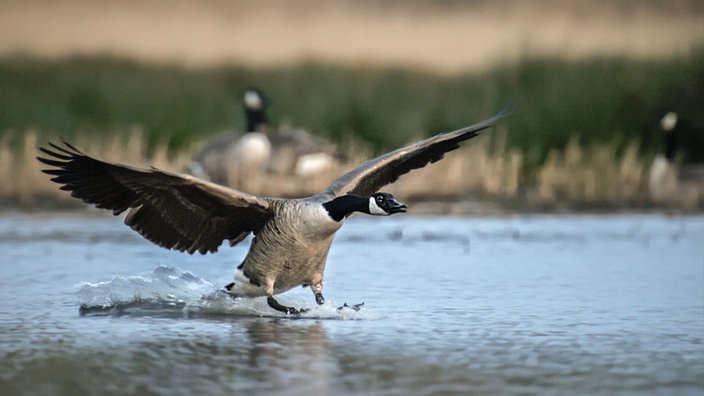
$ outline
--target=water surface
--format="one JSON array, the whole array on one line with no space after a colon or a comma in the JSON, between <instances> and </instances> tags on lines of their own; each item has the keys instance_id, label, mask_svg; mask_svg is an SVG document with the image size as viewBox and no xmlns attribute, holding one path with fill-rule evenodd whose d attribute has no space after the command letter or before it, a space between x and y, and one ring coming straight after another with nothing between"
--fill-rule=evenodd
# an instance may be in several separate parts
<instances>
[{"instance_id":1,"label":"water surface","mask_svg":"<svg viewBox=\"0 0 704 396\"><path fill-rule=\"evenodd\" d=\"M219 293L246 252L247 243L231 248L223 246L217 255L191 256L155 247L124 226L118 218L85 213L33 214L2 213L0 225L0 395L29 394L291 394L310 395L367 394L376 395L439 394L703 394L704 388L704 217L645 215L589 216L521 216L497 218L466 218L394 216L387 218L353 217L339 232L330 254L324 292L328 302L317 309L310 289L297 289L280 296L281 303L314 308L300 319L291 319L270 310L263 299L234 301ZM366 303L359 312L335 309L344 303ZM81 304L95 308L80 316Z\"/></svg>"}]
</instances>

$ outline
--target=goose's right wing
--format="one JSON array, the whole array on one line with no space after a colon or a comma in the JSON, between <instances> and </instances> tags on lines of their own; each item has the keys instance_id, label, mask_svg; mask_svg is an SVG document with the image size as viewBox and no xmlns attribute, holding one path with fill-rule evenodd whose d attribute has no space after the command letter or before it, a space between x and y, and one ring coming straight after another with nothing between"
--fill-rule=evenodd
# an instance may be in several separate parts
<instances>
[{"instance_id":1,"label":"goose's right wing","mask_svg":"<svg viewBox=\"0 0 704 396\"><path fill-rule=\"evenodd\" d=\"M251 232L258 232L272 216L269 200L261 198L182 174L166 172L154 168L146 169L98 160L83 153L66 143L61 147L50 143L50 148L39 148L48 158L38 157L39 161L52 167L42 172L55 176L50 180L62 185L60 189L70 191L71 195L99 208L112 210L115 215L129 210L125 223L150 241L165 248L190 252L215 252L225 239L232 244L240 242Z\"/></svg>"}]
</instances>

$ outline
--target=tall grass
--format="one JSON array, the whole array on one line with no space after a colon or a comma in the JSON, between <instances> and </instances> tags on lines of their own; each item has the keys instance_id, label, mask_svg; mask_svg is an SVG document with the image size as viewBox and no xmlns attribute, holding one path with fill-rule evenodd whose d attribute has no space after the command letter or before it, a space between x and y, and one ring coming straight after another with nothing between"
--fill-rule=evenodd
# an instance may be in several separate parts
<instances>
[{"instance_id":1,"label":"tall grass","mask_svg":"<svg viewBox=\"0 0 704 396\"><path fill-rule=\"evenodd\" d=\"M573 137L564 151L552 150L544 164L537 173L536 188L538 199L545 201L561 201L600 204L614 202L643 204L647 199L645 192L645 178L646 164L639 156L639 145L634 142L628 145L621 156L617 154L617 144L595 144L584 148Z\"/></svg>"},{"instance_id":2,"label":"tall grass","mask_svg":"<svg viewBox=\"0 0 704 396\"><path fill-rule=\"evenodd\" d=\"M47 205L60 204L61 206L74 204L73 199L68 200L70 194L59 190L57 185L51 182L49 176L40 171L46 167L35 159L41 154L38 149L40 143L37 130L28 130L21 134L15 133L7 133L0 138L0 203L29 207L38 204ZM143 130L137 128L119 134L103 137L93 134L80 135L73 144L83 151L104 160L145 166L152 165L163 169L182 170L190 160L190 153L184 150L176 155L166 153L165 146L147 153ZM0 204L0 209L4 206Z\"/></svg>"},{"instance_id":3,"label":"tall grass","mask_svg":"<svg viewBox=\"0 0 704 396\"><path fill-rule=\"evenodd\" d=\"M579 144L576 138L571 139L565 150L553 149L544 164L533 174L524 173L525 156L521 151L507 145L507 128L499 127L496 141L479 138L474 140L442 161L417 171L385 189L412 203L423 201L456 202L465 200L468 196L481 197L485 201L496 201L511 206L519 203L519 208L599 208L651 207L664 204L648 194L647 183L649 160L640 155L638 143L630 143L622 154L618 154L618 142L585 146ZM36 131L29 131L23 134L6 134L0 141L0 209L8 204L28 208L38 206L80 206L78 202L49 181L49 176L39 172L43 166L36 160L38 141ZM183 171L190 160L195 146L179 151L178 155L168 154L164 147L148 152L144 133L137 128L105 139L91 135L80 135L73 144L97 158L144 166L152 165L164 170ZM369 158L372 151L358 147L351 150L348 160L313 177L308 178L252 171L244 179L243 185L231 186L262 196L300 197L314 194L322 190L339 175ZM680 200L674 197L666 202L665 207L689 210L701 208L704 203L704 190L701 186L690 190L686 199ZM19 141L10 143L10 137Z\"/></svg>"}]
</instances>

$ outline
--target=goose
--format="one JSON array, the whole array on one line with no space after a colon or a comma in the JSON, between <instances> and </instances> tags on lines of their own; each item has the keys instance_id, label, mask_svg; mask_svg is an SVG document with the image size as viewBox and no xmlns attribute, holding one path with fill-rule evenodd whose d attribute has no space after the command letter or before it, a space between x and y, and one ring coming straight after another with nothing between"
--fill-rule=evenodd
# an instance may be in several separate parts
<instances>
[{"instance_id":1,"label":"goose","mask_svg":"<svg viewBox=\"0 0 704 396\"><path fill-rule=\"evenodd\" d=\"M270 143L271 151L266 170L278 174L291 174L301 177L308 177L313 176L333 166L339 159L335 147L331 144L320 139L305 130L282 126L276 129L270 128L267 121L268 98L259 88L251 87L244 91L243 98L248 131L263 132Z\"/></svg>"},{"instance_id":2,"label":"goose","mask_svg":"<svg viewBox=\"0 0 704 396\"><path fill-rule=\"evenodd\" d=\"M214 137L195 155L188 168L187 172L199 178L221 184L241 186L253 172L266 172L304 177L311 177L333 167L338 160L333 146L322 141L304 130L289 128L270 129L267 120L268 99L259 88L251 87L243 90L242 97L246 121L246 132L241 135L226 133Z\"/></svg>"},{"instance_id":3,"label":"goose","mask_svg":"<svg viewBox=\"0 0 704 396\"><path fill-rule=\"evenodd\" d=\"M662 202L675 196L675 192L677 188L677 171L674 163L678 147L677 138L677 134L674 129L677 125L678 117L677 112L669 111L660 119L660 128L663 133L665 148L664 153L656 155L651 165L648 177L648 186L652 199L657 202Z\"/></svg>"},{"instance_id":4,"label":"goose","mask_svg":"<svg viewBox=\"0 0 704 396\"><path fill-rule=\"evenodd\" d=\"M493 126L508 113L504 111L493 117L473 125L434 136L370 160L340 176L322 192L309 197L294 199L261 197L199 179L193 176L151 168L143 168L92 158L64 140L63 145L51 143L39 148L42 154L36 158L49 168L43 169L60 188L70 192L72 196L98 208L111 210L115 216L127 211L124 223L157 246L184 252L215 253L225 240L234 245L244 240L250 233L254 234L247 254L234 272L234 281L223 288L234 298L265 297L270 308L291 315L299 315L307 309L281 305L274 296L298 286L310 287L318 305L323 304L323 275L328 254L335 235L348 217L356 212L377 216L386 216L407 212L407 206L381 188L396 181L402 175L440 160L447 153L459 148L460 143L478 136L480 132Z\"/></svg>"},{"instance_id":5,"label":"goose","mask_svg":"<svg viewBox=\"0 0 704 396\"><path fill-rule=\"evenodd\" d=\"M671 205L675 204L687 209L692 209L700 205L704 197L704 164L681 164L676 161L680 148L678 124L679 116L675 111L669 111L660 119L660 129L663 133L664 147L664 152L657 154L651 164L648 174L648 187L651 198L655 203Z\"/></svg>"}]
</instances>

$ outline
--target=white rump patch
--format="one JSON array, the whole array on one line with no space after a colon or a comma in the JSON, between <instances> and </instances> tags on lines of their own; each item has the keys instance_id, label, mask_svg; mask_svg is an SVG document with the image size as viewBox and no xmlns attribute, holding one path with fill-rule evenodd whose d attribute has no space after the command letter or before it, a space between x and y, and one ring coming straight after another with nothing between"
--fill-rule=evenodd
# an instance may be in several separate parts
<instances>
[{"instance_id":1,"label":"white rump patch","mask_svg":"<svg viewBox=\"0 0 704 396\"><path fill-rule=\"evenodd\" d=\"M249 279L244 273L242 269L237 269L235 273L234 280L235 285L228 291L232 294L239 296L251 297L266 296L266 291L263 286L258 286L251 284Z\"/></svg>"},{"instance_id":2,"label":"white rump patch","mask_svg":"<svg viewBox=\"0 0 704 396\"><path fill-rule=\"evenodd\" d=\"M370 197L369 200L369 210L370 214L375 215L384 216L388 216L389 214L381 208L380 208L376 202L376 201L375 197Z\"/></svg>"}]
</instances>

